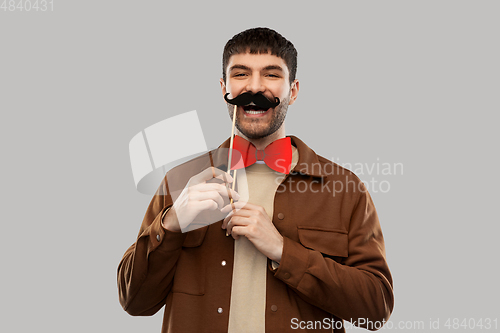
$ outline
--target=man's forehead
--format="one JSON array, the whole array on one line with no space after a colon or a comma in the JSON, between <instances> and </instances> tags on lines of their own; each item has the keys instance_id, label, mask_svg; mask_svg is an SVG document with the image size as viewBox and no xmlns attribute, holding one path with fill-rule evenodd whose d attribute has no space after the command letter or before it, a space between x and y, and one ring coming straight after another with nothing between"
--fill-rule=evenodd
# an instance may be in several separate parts
<instances>
[{"instance_id":1,"label":"man's forehead","mask_svg":"<svg viewBox=\"0 0 500 333\"><path fill-rule=\"evenodd\" d=\"M253 70L260 70L272 67L275 69L281 69L283 72L288 73L288 68L284 60L277 56L273 55L269 53L257 53L255 54L247 52L232 55L229 59L228 64L227 70L229 71L233 68L239 68L241 65L249 68Z\"/></svg>"}]
</instances>

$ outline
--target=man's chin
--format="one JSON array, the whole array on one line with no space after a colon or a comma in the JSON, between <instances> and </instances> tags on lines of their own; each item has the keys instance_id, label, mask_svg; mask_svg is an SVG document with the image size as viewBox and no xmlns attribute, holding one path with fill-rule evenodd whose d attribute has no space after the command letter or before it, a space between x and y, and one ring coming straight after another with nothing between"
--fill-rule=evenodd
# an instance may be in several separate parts
<instances>
[{"instance_id":1,"label":"man's chin","mask_svg":"<svg viewBox=\"0 0 500 333\"><path fill-rule=\"evenodd\" d=\"M251 130L243 129L239 127L237 127L240 132L246 137L249 139L261 139L267 137L272 134L273 134L269 129L259 130Z\"/></svg>"}]
</instances>

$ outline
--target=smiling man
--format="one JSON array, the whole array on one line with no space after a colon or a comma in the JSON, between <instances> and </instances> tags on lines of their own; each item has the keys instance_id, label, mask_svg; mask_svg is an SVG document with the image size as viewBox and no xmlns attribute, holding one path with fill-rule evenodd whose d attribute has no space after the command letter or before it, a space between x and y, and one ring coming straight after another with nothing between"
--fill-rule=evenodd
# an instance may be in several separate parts
<instances>
[{"instance_id":1,"label":"smiling man","mask_svg":"<svg viewBox=\"0 0 500 333\"><path fill-rule=\"evenodd\" d=\"M243 92L262 93L272 101L276 96L282 101L275 109L261 110L252 106L239 106L237 112L237 119L236 126L240 135L252 141L258 149L263 149L270 143L277 139L285 137L284 123L288 107L294 103L297 97L299 89L299 81L291 78L287 65L283 59L273 54L259 54L244 53L231 55L227 67L227 74L220 82L224 96L228 92L236 96ZM232 120L233 112L233 107L228 105L229 114Z\"/></svg>"},{"instance_id":2,"label":"smiling man","mask_svg":"<svg viewBox=\"0 0 500 333\"><path fill-rule=\"evenodd\" d=\"M239 193L225 187L233 181L232 175L214 167L213 158L218 152L209 153L211 168L193 167L199 158L182 165L176 170L186 177L185 186L176 200L171 196L177 177L167 175L147 210L136 242L125 253L118 270L118 283L121 305L131 315L152 315L165 306L163 332L294 332L301 329L310 332L344 332L343 319L368 329L378 329L389 317L393 307L392 278L386 261L383 236L373 203L363 184L353 173L318 155L296 136L286 136L285 123L288 107L296 101L300 85L296 78L297 52L293 44L272 29L254 28L236 35L225 45L223 56L223 76L220 82L222 95L226 97L230 118L236 108L234 148L242 153L242 163L235 163L235 169L245 168L248 187L248 200L239 200ZM188 232L180 232L208 211L219 211L224 217L214 223ZM253 103L239 103L249 95ZM229 139L220 148L229 148Z\"/></svg>"}]
</instances>

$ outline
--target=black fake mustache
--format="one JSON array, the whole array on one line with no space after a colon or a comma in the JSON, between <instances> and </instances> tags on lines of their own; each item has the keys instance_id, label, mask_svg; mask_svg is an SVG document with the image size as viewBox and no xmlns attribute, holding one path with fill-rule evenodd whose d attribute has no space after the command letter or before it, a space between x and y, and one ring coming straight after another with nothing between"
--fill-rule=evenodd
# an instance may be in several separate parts
<instances>
[{"instance_id":1,"label":"black fake mustache","mask_svg":"<svg viewBox=\"0 0 500 333\"><path fill-rule=\"evenodd\" d=\"M229 93L225 93L224 99L229 103L235 105L241 106L245 106L253 102L257 107L264 109L274 108L280 104L280 101L278 97L276 97L274 102L270 101L266 96L259 92L254 94L250 92L245 92L232 99L228 98Z\"/></svg>"}]
</instances>

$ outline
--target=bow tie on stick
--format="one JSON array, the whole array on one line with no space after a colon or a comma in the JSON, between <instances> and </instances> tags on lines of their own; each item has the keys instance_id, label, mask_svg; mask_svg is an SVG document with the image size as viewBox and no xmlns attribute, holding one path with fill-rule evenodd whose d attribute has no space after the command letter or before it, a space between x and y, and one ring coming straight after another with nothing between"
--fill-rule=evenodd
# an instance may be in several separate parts
<instances>
[{"instance_id":1,"label":"bow tie on stick","mask_svg":"<svg viewBox=\"0 0 500 333\"><path fill-rule=\"evenodd\" d=\"M234 140L233 148L241 153L241 160L233 154L231 164L232 165L231 170L244 168L253 164L259 161L263 161L267 166L276 171L281 173L288 174L290 170L291 162L292 158L291 139L288 137L276 140L270 144L263 150L257 150L255 146L250 142L244 139L239 136L235 135Z\"/></svg>"}]
</instances>

